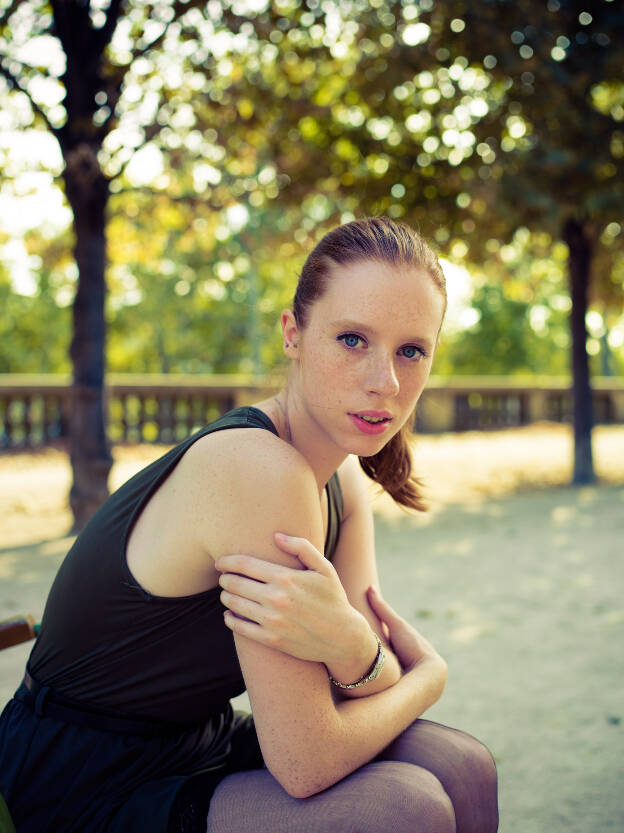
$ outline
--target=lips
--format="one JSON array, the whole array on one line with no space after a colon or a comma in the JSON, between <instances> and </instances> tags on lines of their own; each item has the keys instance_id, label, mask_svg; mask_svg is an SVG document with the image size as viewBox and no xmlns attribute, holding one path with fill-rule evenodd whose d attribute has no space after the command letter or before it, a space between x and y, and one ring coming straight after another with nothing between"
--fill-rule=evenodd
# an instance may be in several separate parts
<instances>
[{"instance_id":1,"label":"lips","mask_svg":"<svg viewBox=\"0 0 624 833\"><path fill-rule=\"evenodd\" d=\"M385 432L392 421L392 415L388 412L367 410L359 412L350 412L349 416L354 424L362 433L371 434L379 434Z\"/></svg>"}]
</instances>

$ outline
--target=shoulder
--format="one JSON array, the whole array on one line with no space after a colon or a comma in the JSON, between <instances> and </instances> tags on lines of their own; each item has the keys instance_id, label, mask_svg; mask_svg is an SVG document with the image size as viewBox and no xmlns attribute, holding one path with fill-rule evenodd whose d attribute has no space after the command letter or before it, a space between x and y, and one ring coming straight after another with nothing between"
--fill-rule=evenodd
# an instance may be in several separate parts
<instances>
[{"instance_id":1,"label":"shoulder","mask_svg":"<svg viewBox=\"0 0 624 833\"><path fill-rule=\"evenodd\" d=\"M199 538L213 558L232 552L246 552L265 556L280 555L273 547L273 534L278 531L307 538L322 545L322 519L319 494L314 474L304 457L294 448L270 432L262 429L245 428L223 431L203 437L194 444L186 455L183 484L194 507L193 514Z\"/></svg>"},{"instance_id":2,"label":"shoulder","mask_svg":"<svg viewBox=\"0 0 624 833\"><path fill-rule=\"evenodd\" d=\"M232 428L207 435L196 441L185 455L187 466L194 476L201 480L207 478L243 480L250 475L267 477L272 481L281 480L285 474L294 479L314 480L312 470L303 456L295 449L270 431L260 428Z\"/></svg>"}]
</instances>

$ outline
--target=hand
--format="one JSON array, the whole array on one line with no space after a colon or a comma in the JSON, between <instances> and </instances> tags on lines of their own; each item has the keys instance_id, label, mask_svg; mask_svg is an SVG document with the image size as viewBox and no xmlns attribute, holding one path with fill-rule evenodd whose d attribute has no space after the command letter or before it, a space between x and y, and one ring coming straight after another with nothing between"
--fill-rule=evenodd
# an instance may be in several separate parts
<instances>
[{"instance_id":1,"label":"hand","mask_svg":"<svg viewBox=\"0 0 624 833\"><path fill-rule=\"evenodd\" d=\"M274 539L282 550L298 558L304 569L286 567L249 555L226 555L216 561L215 566L222 574L219 581L222 588L221 601L228 609L225 614L225 624L236 633L303 660L322 662L332 669L344 666L345 657L349 657L358 669L364 669L371 664L376 649L374 638L364 617L351 606L334 567L308 540L279 534Z\"/></svg>"},{"instance_id":2,"label":"hand","mask_svg":"<svg viewBox=\"0 0 624 833\"><path fill-rule=\"evenodd\" d=\"M382 623L387 632L387 637L395 654L406 672L411 670L424 663L430 664L440 676L440 681L443 687L446 681L447 671L446 663L433 647L430 642L398 614L394 610L383 598L377 588L370 586L367 592L367 596L370 607Z\"/></svg>"}]
</instances>

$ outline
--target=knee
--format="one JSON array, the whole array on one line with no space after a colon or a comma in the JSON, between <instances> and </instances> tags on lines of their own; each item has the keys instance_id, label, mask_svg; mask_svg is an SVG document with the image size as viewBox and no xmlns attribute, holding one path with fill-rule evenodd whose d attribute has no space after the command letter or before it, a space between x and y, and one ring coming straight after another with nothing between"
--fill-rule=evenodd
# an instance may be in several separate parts
<instances>
[{"instance_id":1,"label":"knee","mask_svg":"<svg viewBox=\"0 0 624 833\"><path fill-rule=\"evenodd\" d=\"M372 826L375 833L382 829L392 830L396 833L448 833L455 833L455 815L451 800L437 777L430 772L420 767L400 762L382 762L365 767L374 780L371 791L377 806L378 815L374 823L379 824L385 819L387 827Z\"/></svg>"},{"instance_id":2,"label":"knee","mask_svg":"<svg viewBox=\"0 0 624 833\"><path fill-rule=\"evenodd\" d=\"M488 748L481 742L467 733L458 732L458 752L466 771L470 774L471 780L476 780L483 788L496 790L498 779L496 765L492 755Z\"/></svg>"}]
</instances>

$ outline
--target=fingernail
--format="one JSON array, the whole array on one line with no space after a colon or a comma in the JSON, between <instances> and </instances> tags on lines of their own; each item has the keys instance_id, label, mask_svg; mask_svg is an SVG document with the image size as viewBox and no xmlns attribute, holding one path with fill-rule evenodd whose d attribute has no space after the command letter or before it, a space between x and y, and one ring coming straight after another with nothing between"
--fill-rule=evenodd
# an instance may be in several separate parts
<instances>
[{"instance_id":1,"label":"fingernail","mask_svg":"<svg viewBox=\"0 0 624 833\"><path fill-rule=\"evenodd\" d=\"M285 541L290 539L291 536L289 536L283 533L279 532L277 532L276 534L275 532L275 537Z\"/></svg>"}]
</instances>

